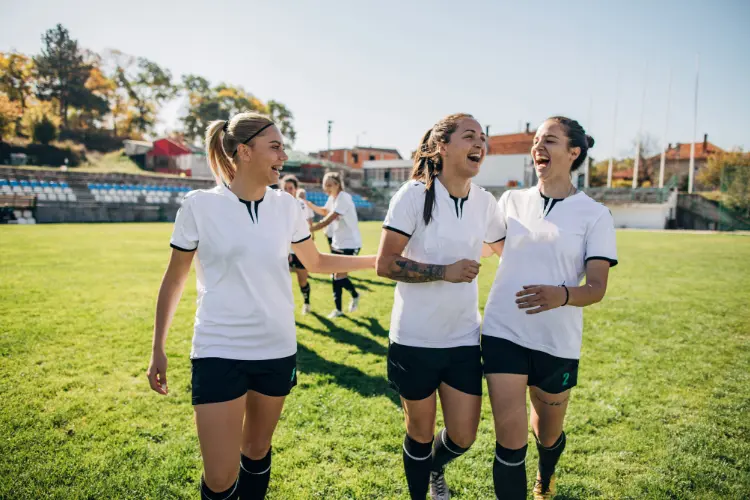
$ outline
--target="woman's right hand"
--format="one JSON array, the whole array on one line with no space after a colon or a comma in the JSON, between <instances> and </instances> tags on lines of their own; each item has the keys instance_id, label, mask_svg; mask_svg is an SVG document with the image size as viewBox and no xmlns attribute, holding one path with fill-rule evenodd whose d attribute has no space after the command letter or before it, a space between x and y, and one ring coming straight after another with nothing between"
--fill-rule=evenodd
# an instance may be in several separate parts
<instances>
[{"instance_id":1,"label":"woman's right hand","mask_svg":"<svg viewBox=\"0 0 750 500\"><path fill-rule=\"evenodd\" d=\"M168 393L167 379L166 375L167 371L167 357L164 351L158 350L153 350L149 366L146 374L150 385L151 389L162 395L167 395Z\"/></svg>"},{"instance_id":2,"label":"woman's right hand","mask_svg":"<svg viewBox=\"0 0 750 500\"><path fill-rule=\"evenodd\" d=\"M468 283L474 280L478 274L481 264L475 261L468 259L463 259L445 267L444 280L453 283Z\"/></svg>"}]
</instances>

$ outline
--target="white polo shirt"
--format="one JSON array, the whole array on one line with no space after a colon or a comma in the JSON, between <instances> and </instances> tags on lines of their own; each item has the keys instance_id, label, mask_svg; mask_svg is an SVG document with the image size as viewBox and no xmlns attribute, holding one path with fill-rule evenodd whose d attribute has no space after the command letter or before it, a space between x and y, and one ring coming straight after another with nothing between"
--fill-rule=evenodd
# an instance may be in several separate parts
<instances>
[{"instance_id":1,"label":"white polo shirt","mask_svg":"<svg viewBox=\"0 0 750 500\"><path fill-rule=\"evenodd\" d=\"M334 198L329 195L323 208L325 208L329 212L333 211ZM324 228L325 235L329 238L333 238L334 224L330 224Z\"/></svg>"},{"instance_id":2,"label":"white polo shirt","mask_svg":"<svg viewBox=\"0 0 750 500\"><path fill-rule=\"evenodd\" d=\"M197 250L196 272L197 276L197 302L191 358L215 357L244 360L274 359L292 355L297 351L293 298L288 263L288 248L290 243L298 243L310 237L308 225L297 201L285 192L268 188L263 199L257 202L244 202L223 185L212 189L193 191L187 194L177 215L170 246L185 251Z\"/></svg>"},{"instance_id":3,"label":"white polo shirt","mask_svg":"<svg viewBox=\"0 0 750 500\"><path fill-rule=\"evenodd\" d=\"M562 200L544 200L537 186L530 189L507 191L501 196L498 205L506 231L506 238L500 264L484 312L483 334L506 339L527 348L544 352L561 358L576 359L580 357L583 323L583 307L565 306L532 315L517 307L515 294L527 285L579 286L585 274L585 264L588 260L597 259L608 261L612 267L617 264L616 238L612 216L606 207L580 192Z\"/></svg>"},{"instance_id":4,"label":"white polo shirt","mask_svg":"<svg viewBox=\"0 0 750 500\"><path fill-rule=\"evenodd\" d=\"M493 195L473 183L466 198L453 198L437 178L435 184L435 202L430 223L425 226L423 213L426 189L423 183L416 181L406 182L392 198L384 224L385 229L397 232L410 238L403 252L404 257L423 264L447 265L463 259L481 260L483 242L498 242L504 235L504 228L498 215L497 204ZM421 283L398 282L396 286L390 328L390 341L409 346L437 348L478 345L481 318L478 309L478 286L476 280L470 283L451 283L444 281Z\"/></svg>"},{"instance_id":5,"label":"white polo shirt","mask_svg":"<svg viewBox=\"0 0 750 500\"><path fill-rule=\"evenodd\" d=\"M358 226L358 219L355 205L351 196L349 193L342 191L333 199L331 211L340 215L332 224L334 226L333 233L332 247L337 250L348 249L359 249L362 245L361 235Z\"/></svg>"},{"instance_id":6,"label":"white polo shirt","mask_svg":"<svg viewBox=\"0 0 750 500\"><path fill-rule=\"evenodd\" d=\"M303 216L307 222L308 221L314 218L314 213L305 202L305 201L296 197L296 201L298 202L301 209L303 213ZM290 245L289 253L294 254L293 250Z\"/></svg>"}]
</instances>

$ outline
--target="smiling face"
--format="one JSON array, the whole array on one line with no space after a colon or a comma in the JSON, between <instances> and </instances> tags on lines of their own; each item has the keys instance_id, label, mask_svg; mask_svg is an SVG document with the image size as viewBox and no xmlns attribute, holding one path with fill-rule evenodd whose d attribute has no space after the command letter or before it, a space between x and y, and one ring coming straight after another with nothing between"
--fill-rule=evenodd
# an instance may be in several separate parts
<instances>
[{"instance_id":1,"label":"smiling face","mask_svg":"<svg viewBox=\"0 0 750 500\"><path fill-rule=\"evenodd\" d=\"M242 144L238 146L237 155L245 165L246 164L254 176L259 177L258 181L263 182L267 185L277 184L279 181L280 173L284 163L288 158L284 150L283 136L276 126L271 126L265 130L258 136L252 139L248 145Z\"/></svg>"},{"instance_id":2,"label":"smiling face","mask_svg":"<svg viewBox=\"0 0 750 500\"><path fill-rule=\"evenodd\" d=\"M537 130L531 150L531 154L537 175L542 180L548 180L554 178L569 178L573 161L581 154L581 147L569 147L569 139L566 134L564 127L554 120L547 120Z\"/></svg>"},{"instance_id":3,"label":"smiling face","mask_svg":"<svg viewBox=\"0 0 750 500\"><path fill-rule=\"evenodd\" d=\"M283 186L283 190L294 197L296 197L296 189L293 182L289 181L286 181Z\"/></svg>"},{"instance_id":4,"label":"smiling face","mask_svg":"<svg viewBox=\"0 0 750 500\"><path fill-rule=\"evenodd\" d=\"M324 192L329 196L336 196L340 190L339 184L333 179L329 177L329 178L324 179L322 186Z\"/></svg>"},{"instance_id":5,"label":"smiling face","mask_svg":"<svg viewBox=\"0 0 750 500\"><path fill-rule=\"evenodd\" d=\"M475 119L466 117L460 120L455 131L451 135L448 143L439 143L439 150L443 160L444 169L449 169L460 177L471 178L475 177L478 173L486 154L486 138L481 126Z\"/></svg>"}]
</instances>

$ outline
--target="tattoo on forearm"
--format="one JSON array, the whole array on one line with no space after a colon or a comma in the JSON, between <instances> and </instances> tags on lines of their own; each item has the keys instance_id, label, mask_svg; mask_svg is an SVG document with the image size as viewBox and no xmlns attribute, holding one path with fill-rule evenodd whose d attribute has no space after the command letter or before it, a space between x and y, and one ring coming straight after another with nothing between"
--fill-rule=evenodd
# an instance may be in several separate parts
<instances>
[{"instance_id":1,"label":"tattoo on forearm","mask_svg":"<svg viewBox=\"0 0 750 500\"><path fill-rule=\"evenodd\" d=\"M409 283L422 283L426 282L439 281L444 279L445 265L422 264L415 262L405 258L397 258L391 265L389 269L389 277L394 280Z\"/></svg>"}]
</instances>

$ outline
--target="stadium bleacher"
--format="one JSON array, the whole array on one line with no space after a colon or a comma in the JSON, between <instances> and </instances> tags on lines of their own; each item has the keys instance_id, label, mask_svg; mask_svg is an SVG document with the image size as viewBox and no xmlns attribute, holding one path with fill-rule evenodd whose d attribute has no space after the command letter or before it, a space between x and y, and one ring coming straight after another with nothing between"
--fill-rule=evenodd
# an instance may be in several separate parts
<instances>
[{"instance_id":1,"label":"stadium bleacher","mask_svg":"<svg viewBox=\"0 0 750 500\"><path fill-rule=\"evenodd\" d=\"M321 191L313 191L307 190L306 195L307 199L314 204L320 206L324 206L328 197L326 194ZM362 208L367 209L372 208L373 204L358 194L354 193L350 193L356 208Z\"/></svg>"},{"instance_id":2,"label":"stadium bleacher","mask_svg":"<svg viewBox=\"0 0 750 500\"><path fill-rule=\"evenodd\" d=\"M96 201L102 203L137 203L144 202L148 204L169 204L174 203L181 204L185 194L189 192L191 188L187 186L161 185L155 184L130 184L88 183L87 186Z\"/></svg>"}]
</instances>

